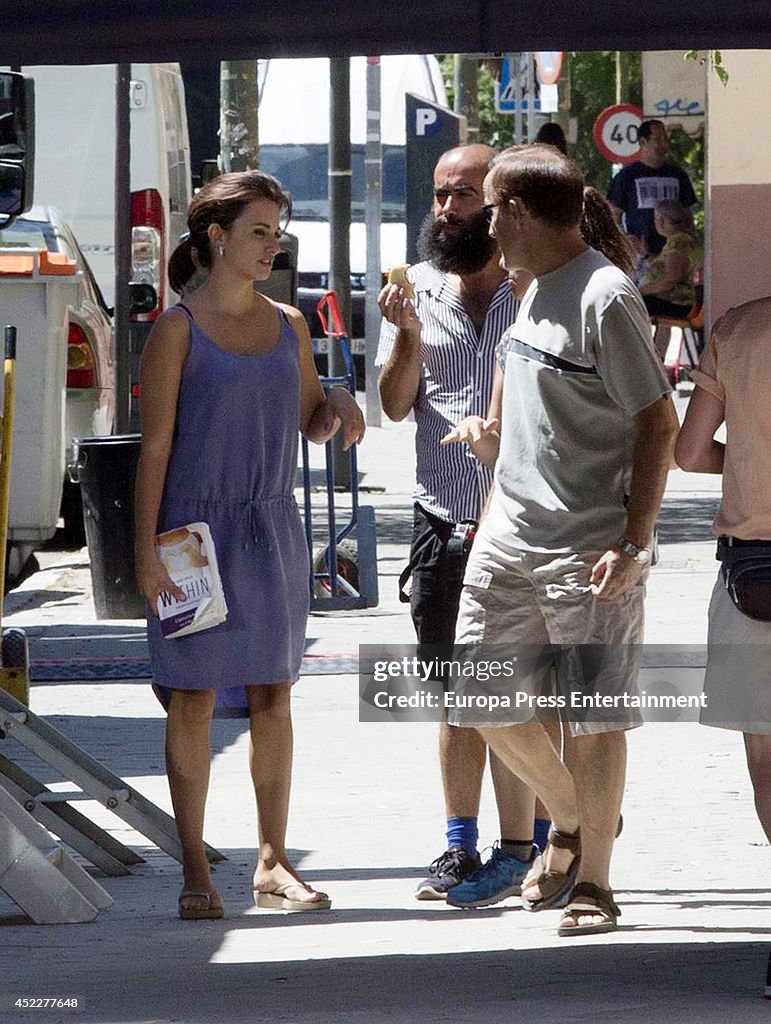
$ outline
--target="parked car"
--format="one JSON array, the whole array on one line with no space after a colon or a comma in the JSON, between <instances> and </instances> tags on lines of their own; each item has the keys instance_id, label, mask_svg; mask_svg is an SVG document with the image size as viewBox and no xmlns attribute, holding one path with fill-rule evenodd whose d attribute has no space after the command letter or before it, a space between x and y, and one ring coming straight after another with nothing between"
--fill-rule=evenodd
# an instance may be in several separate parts
<instances>
[{"instance_id":1,"label":"parked car","mask_svg":"<svg viewBox=\"0 0 771 1024\"><path fill-rule=\"evenodd\" d=\"M17 218L11 225L0 230L0 250L38 250L42 248L61 253L76 261L78 270L83 274L79 305L70 308L67 342L67 379L65 425L65 435L69 444L72 438L109 434L113 432L115 375L114 371L112 310L107 307L98 285L72 231L55 207L33 206L27 213ZM83 543L82 510L79 487L65 480L62 499L62 513L66 533L71 540Z\"/></svg>"}]
</instances>

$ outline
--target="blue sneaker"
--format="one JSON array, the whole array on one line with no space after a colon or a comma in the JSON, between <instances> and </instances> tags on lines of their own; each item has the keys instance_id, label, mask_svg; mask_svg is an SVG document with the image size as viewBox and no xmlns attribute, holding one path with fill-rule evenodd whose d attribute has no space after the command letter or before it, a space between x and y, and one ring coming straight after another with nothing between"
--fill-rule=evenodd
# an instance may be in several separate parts
<instances>
[{"instance_id":1,"label":"blue sneaker","mask_svg":"<svg viewBox=\"0 0 771 1024\"><path fill-rule=\"evenodd\" d=\"M491 858L467 878L448 892L446 899L447 904L457 908L468 909L480 908L492 905L510 896L521 895L521 884L530 869L539 851L535 845L529 861L522 861L513 857L504 857L497 842L493 846Z\"/></svg>"}]
</instances>

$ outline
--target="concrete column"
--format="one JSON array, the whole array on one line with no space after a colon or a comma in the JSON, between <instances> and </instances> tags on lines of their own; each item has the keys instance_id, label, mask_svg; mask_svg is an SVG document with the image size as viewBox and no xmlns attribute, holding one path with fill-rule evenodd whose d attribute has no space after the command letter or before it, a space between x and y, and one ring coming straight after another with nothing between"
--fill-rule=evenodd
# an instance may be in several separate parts
<instances>
[{"instance_id":1,"label":"concrete column","mask_svg":"<svg viewBox=\"0 0 771 1024\"><path fill-rule=\"evenodd\" d=\"M722 51L723 61L730 77L724 87L713 70L708 73L707 159L707 320L712 323L729 308L752 299L771 294L771 108L768 101L768 90L771 79L771 51L767 50Z\"/></svg>"}]
</instances>

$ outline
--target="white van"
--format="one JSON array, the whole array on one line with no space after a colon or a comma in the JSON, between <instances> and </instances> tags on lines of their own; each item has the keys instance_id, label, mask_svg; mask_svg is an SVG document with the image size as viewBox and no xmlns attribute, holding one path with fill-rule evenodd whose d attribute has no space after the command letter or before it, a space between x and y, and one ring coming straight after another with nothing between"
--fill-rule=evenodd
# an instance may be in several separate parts
<instances>
[{"instance_id":1,"label":"white van","mask_svg":"<svg viewBox=\"0 0 771 1024\"><path fill-rule=\"evenodd\" d=\"M292 195L293 212L290 230L299 238L299 306L313 324L316 299L328 285L329 263L328 145L329 139L329 62L328 58L263 60L259 62L259 132L261 169L276 176ZM408 91L446 106L446 91L438 62L433 55L383 56L381 60L381 135L383 151L381 253L383 269L404 262L406 249L405 197L405 95ZM348 328L354 338L363 337L363 307L366 263L364 154L366 135L366 57L355 57L350 60L352 172L352 220L350 246L353 322ZM321 333L316 321L311 333Z\"/></svg>"},{"instance_id":2,"label":"white van","mask_svg":"<svg viewBox=\"0 0 771 1024\"><path fill-rule=\"evenodd\" d=\"M115 112L116 65L62 66L25 66L22 72L35 80L35 198L38 203L57 207L73 230L109 305L114 304ZM137 320L153 320L175 298L168 288L166 268L168 257L186 228L186 213L191 196L190 157L183 83L178 63L131 65L131 165L132 279L153 284L160 299L154 312L135 315Z\"/></svg>"}]
</instances>

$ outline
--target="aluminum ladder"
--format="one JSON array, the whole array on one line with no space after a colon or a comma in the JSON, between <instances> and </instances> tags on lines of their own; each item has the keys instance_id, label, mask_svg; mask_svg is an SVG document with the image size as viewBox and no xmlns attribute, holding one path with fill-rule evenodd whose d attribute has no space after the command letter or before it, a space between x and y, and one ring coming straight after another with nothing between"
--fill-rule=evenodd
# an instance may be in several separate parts
<instances>
[{"instance_id":1,"label":"aluminum ladder","mask_svg":"<svg viewBox=\"0 0 771 1024\"><path fill-rule=\"evenodd\" d=\"M82 923L92 921L100 911L112 905L113 899L106 890L66 853L0 783L0 887L37 924Z\"/></svg>"},{"instance_id":2,"label":"aluminum ladder","mask_svg":"<svg viewBox=\"0 0 771 1024\"><path fill-rule=\"evenodd\" d=\"M0 739L12 738L30 750L35 756L55 769L78 788L75 792L51 791L34 777L16 765L10 758L0 754L0 783L39 822L108 875L126 875L129 865L144 862L142 858L69 805L73 801L95 799L177 861L183 860L174 819L53 727L8 693L0 689ZM224 854L206 844L206 853L211 863L226 860Z\"/></svg>"}]
</instances>

